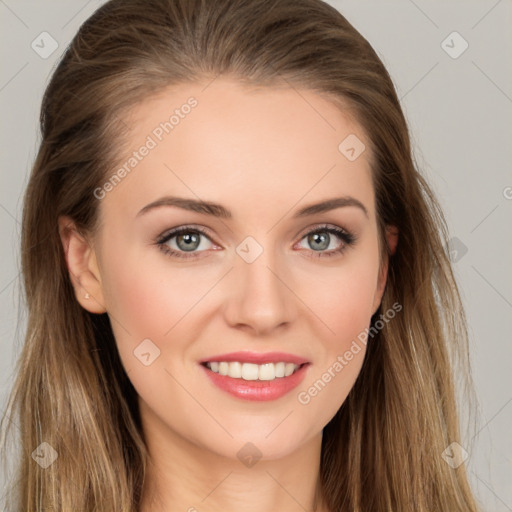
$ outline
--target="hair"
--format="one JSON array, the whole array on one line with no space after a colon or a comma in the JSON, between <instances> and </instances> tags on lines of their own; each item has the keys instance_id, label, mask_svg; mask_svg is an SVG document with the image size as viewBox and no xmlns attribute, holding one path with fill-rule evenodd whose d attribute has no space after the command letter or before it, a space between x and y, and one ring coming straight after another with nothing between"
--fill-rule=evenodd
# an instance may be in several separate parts
<instances>
[{"instance_id":1,"label":"hair","mask_svg":"<svg viewBox=\"0 0 512 512\"><path fill-rule=\"evenodd\" d=\"M15 379L4 420L10 426L15 420L20 430L20 451L9 502L15 511L139 511L148 454L141 425L136 392L121 364L108 314L92 314L81 307L75 297L59 233L58 217L67 214L82 233L94 233L99 227L98 202L94 193L119 161L129 129L121 120L135 105L173 85L212 80L227 75L252 86L305 88L324 96L343 112L352 114L368 138L382 261L389 257L388 278L381 305L371 320L372 327L382 313L400 303L402 310L370 339L359 376L344 403L323 430L320 472L321 489L331 511L383 512L478 511L463 464L453 469L441 457L448 444L461 441L455 375L459 376L467 393L472 391L465 313L447 252L448 229L440 206L414 160L407 124L390 76L369 42L334 8L319 0L113 0L102 5L80 28L56 67L44 94L40 115L41 141L24 198L21 245L24 297L28 310L26 337L15 370ZM59 454L56 462L44 470L32 460L32 452L45 441ZM395 255L386 250L385 229L389 224L399 228L399 242Z\"/></svg>"}]
</instances>

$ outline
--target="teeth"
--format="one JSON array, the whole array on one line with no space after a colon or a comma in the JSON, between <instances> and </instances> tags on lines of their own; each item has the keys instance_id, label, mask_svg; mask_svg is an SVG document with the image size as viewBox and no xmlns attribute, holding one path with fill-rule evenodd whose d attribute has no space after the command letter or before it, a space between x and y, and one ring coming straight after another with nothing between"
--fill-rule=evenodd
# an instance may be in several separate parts
<instances>
[{"instance_id":1,"label":"teeth","mask_svg":"<svg viewBox=\"0 0 512 512\"><path fill-rule=\"evenodd\" d=\"M242 376L242 364L238 362L235 362L231 363L226 363L224 364L228 364L228 376L234 378L241 378Z\"/></svg>"},{"instance_id":2,"label":"teeth","mask_svg":"<svg viewBox=\"0 0 512 512\"><path fill-rule=\"evenodd\" d=\"M268 381L292 375L295 371L299 369L299 365L291 363L280 362L276 363L267 363L260 365L251 363L229 362L209 362L205 364L210 370L221 375L226 375L233 378L240 378L249 381L253 380Z\"/></svg>"},{"instance_id":3,"label":"teeth","mask_svg":"<svg viewBox=\"0 0 512 512\"><path fill-rule=\"evenodd\" d=\"M281 362L275 364L275 377L284 377L285 375L285 363Z\"/></svg>"},{"instance_id":4,"label":"teeth","mask_svg":"<svg viewBox=\"0 0 512 512\"><path fill-rule=\"evenodd\" d=\"M258 366L257 364L245 363L242 366L242 371L241 375L242 379L247 380L258 380L259 373ZM229 363L231 367L233 363Z\"/></svg>"},{"instance_id":5,"label":"teeth","mask_svg":"<svg viewBox=\"0 0 512 512\"><path fill-rule=\"evenodd\" d=\"M286 363L285 370L285 377L291 375L295 370L295 365L291 363Z\"/></svg>"},{"instance_id":6,"label":"teeth","mask_svg":"<svg viewBox=\"0 0 512 512\"><path fill-rule=\"evenodd\" d=\"M274 380L275 378L275 364L271 363L267 363L260 366L259 367L259 375L258 373L259 380Z\"/></svg>"}]
</instances>

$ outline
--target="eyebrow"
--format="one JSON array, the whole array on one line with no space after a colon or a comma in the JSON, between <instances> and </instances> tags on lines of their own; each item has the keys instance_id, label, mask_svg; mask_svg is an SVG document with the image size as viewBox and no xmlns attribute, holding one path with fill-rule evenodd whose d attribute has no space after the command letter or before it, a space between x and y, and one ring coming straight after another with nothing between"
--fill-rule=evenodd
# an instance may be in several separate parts
<instances>
[{"instance_id":1,"label":"eyebrow","mask_svg":"<svg viewBox=\"0 0 512 512\"><path fill-rule=\"evenodd\" d=\"M165 206L174 206L182 209L225 219L232 219L232 213L222 205L211 202L173 196L165 196L145 206L138 212L137 217L138 217L154 209ZM329 199L313 204L308 205L299 210L294 214L293 218L301 218L333 210L337 208L350 206L360 208L369 219L368 210L360 201L353 197L349 196L330 198Z\"/></svg>"}]
</instances>

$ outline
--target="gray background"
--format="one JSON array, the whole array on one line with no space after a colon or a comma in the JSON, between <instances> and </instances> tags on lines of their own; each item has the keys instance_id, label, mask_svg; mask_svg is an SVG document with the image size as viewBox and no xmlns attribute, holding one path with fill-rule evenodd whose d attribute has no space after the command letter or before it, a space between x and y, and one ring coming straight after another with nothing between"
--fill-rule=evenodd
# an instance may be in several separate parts
<instances>
[{"instance_id":1,"label":"gray background","mask_svg":"<svg viewBox=\"0 0 512 512\"><path fill-rule=\"evenodd\" d=\"M395 82L412 135L416 160L437 194L444 208L457 254L454 265L469 318L473 375L480 406L473 434L462 439L469 454L467 464L472 485L486 512L512 511L512 437L510 433L512 414L511 345L512 311L512 29L512 4L510 0L437 2L433 0L367 1L329 1L367 38L383 60ZM1 70L0 74L1 162L0 227L2 239L0 287L0 404L3 410L13 376L14 363L22 345L26 314L19 300L19 243L22 196L38 145L38 116L42 93L56 62L82 22L103 2L99 0L15 0L0 0ZM42 46L40 34L46 30L59 45L48 58L43 58L30 47L34 40ZM455 31L467 42L468 48L460 54L464 40L449 35ZM52 48L46 38L45 52ZM0 497L4 481L0 478Z\"/></svg>"}]
</instances>

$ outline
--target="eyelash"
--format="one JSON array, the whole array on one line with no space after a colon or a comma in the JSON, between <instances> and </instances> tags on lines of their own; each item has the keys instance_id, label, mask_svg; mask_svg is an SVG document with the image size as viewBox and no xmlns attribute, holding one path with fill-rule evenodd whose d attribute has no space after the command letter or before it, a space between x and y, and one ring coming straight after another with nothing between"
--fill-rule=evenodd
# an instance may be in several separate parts
<instances>
[{"instance_id":1,"label":"eyelash","mask_svg":"<svg viewBox=\"0 0 512 512\"><path fill-rule=\"evenodd\" d=\"M160 236L155 242L156 244L163 253L172 257L176 257L186 259L196 259L200 253L205 251L191 252L188 254L183 251L178 251L171 249L166 244L173 238L182 234L198 233L206 237L211 241L210 237L206 231L200 227L192 226L184 226L170 231ZM348 247L354 245L357 240L355 235L343 229L327 225L324 225L307 232L301 237L300 241L309 235L317 233L328 233L336 235L343 243L340 248L326 252L311 251L314 253L309 257L330 257L343 254Z\"/></svg>"}]
</instances>

